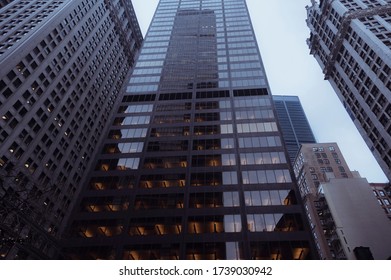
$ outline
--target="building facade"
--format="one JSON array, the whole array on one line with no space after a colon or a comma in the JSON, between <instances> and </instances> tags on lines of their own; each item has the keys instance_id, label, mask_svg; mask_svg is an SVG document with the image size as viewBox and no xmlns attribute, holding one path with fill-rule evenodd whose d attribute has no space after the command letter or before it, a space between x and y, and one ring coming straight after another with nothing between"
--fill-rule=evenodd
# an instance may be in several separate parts
<instances>
[{"instance_id":1,"label":"building facade","mask_svg":"<svg viewBox=\"0 0 391 280\"><path fill-rule=\"evenodd\" d=\"M345 178L341 179L331 178L328 182L321 184L317 201L318 211L325 231L329 238L330 245L334 248L338 258L353 260L367 259L386 260L391 258L391 223L385 215L374 196L368 182L365 178Z\"/></svg>"},{"instance_id":2,"label":"building facade","mask_svg":"<svg viewBox=\"0 0 391 280\"><path fill-rule=\"evenodd\" d=\"M303 144L297 155L294 166L295 175L297 180L301 196L304 202L306 214L310 222L311 228L319 255L321 259L344 259L344 256L337 255L340 251L339 240L334 238L333 230L325 231L325 226L318 214L319 212L318 202L319 198L318 194L320 185L329 181L330 177L339 179L348 178L353 178L354 174L350 170L337 144L335 143L318 143L316 144Z\"/></svg>"},{"instance_id":3,"label":"building facade","mask_svg":"<svg viewBox=\"0 0 391 280\"><path fill-rule=\"evenodd\" d=\"M317 143L313 133L298 96L286 96L274 95L273 98L275 108L277 113L277 117L281 128L285 145L288 151L288 152L292 165L294 162L297 154L300 148L301 144L312 143Z\"/></svg>"},{"instance_id":4,"label":"building facade","mask_svg":"<svg viewBox=\"0 0 391 280\"><path fill-rule=\"evenodd\" d=\"M308 217L319 255L321 259L360 259L364 258L385 259L391 256L391 243L388 238L391 228L389 220L383 213L388 210L381 209L379 200L386 204L386 192L381 192L379 184L369 184L365 178L361 178L358 172L350 170L337 144L333 143L318 143L316 144L303 144L296 159L294 168L300 191L305 206L305 210ZM373 192L373 188L378 189ZM373 193L377 195L376 199Z\"/></svg>"},{"instance_id":5,"label":"building facade","mask_svg":"<svg viewBox=\"0 0 391 280\"><path fill-rule=\"evenodd\" d=\"M0 1L0 177L0 241L0 258L10 259L53 258L61 246L58 240L69 211L79 191L78 187L88 169L114 105L142 43L142 38L131 2L122 0L110 1L97 0L67 1L14 1Z\"/></svg>"},{"instance_id":6,"label":"building facade","mask_svg":"<svg viewBox=\"0 0 391 280\"><path fill-rule=\"evenodd\" d=\"M313 259L317 256L311 249L311 239L293 175L281 137L270 92L246 5L245 0L161 0L149 29L140 55L121 103L117 109L100 154L81 195L70 222L65 253L69 258L80 259Z\"/></svg>"},{"instance_id":7,"label":"building facade","mask_svg":"<svg viewBox=\"0 0 391 280\"><path fill-rule=\"evenodd\" d=\"M391 154L391 72L391 2L384 0L341 0L335 1L325 0L318 3L314 0L312 6L307 7L308 18L307 23L311 31L311 35L308 41L311 52L316 58L324 72L325 76L330 82L347 111L386 175L390 180Z\"/></svg>"},{"instance_id":8,"label":"building facade","mask_svg":"<svg viewBox=\"0 0 391 280\"><path fill-rule=\"evenodd\" d=\"M372 183L370 185L375 196L376 197L379 204L382 208L386 214L389 219L391 220L391 191L390 184Z\"/></svg>"}]
</instances>

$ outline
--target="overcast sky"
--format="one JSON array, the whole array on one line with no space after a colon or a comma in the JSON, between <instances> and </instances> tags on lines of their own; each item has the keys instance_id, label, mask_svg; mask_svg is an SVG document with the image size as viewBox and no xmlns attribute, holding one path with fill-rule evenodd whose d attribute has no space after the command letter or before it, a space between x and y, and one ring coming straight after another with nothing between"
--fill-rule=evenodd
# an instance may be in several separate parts
<instances>
[{"instance_id":1,"label":"overcast sky","mask_svg":"<svg viewBox=\"0 0 391 280\"><path fill-rule=\"evenodd\" d=\"M324 77L320 68L314 57L310 55L306 40L309 36L309 30L305 23L306 15L305 6L310 5L311 0L247 0L249 10L271 90L273 95L295 95L299 96L316 138L318 142L337 142L351 170L358 170L362 177L366 177L369 182L383 183L388 181L367 147L330 85L328 81L324 81ZM132 0L144 37L159 0Z\"/></svg>"}]
</instances>

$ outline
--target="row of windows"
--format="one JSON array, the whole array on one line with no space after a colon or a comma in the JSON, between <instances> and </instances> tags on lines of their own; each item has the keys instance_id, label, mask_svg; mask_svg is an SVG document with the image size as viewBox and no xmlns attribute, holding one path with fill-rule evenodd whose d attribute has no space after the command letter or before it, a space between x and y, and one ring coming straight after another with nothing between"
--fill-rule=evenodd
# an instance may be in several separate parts
<instances>
[{"instance_id":1,"label":"row of windows","mask_svg":"<svg viewBox=\"0 0 391 280\"><path fill-rule=\"evenodd\" d=\"M286 190L267 190L263 191L244 191L245 203L246 206L261 206L282 205L289 205L297 203L295 197L292 193L292 191Z\"/></svg>"},{"instance_id":2,"label":"row of windows","mask_svg":"<svg viewBox=\"0 0 391 280\"><path fill-rule=\"evenodd\" d=\"M231 207L240 207L239 192L217 192L203 193L191 193L189 197L189 208L208 208ZM292 191L286 190L267 190L263 191L245 191L245 206L261 206L284 205L289 205L297 203ZM135 210L159 209L182 209L184 204L184 194L154 194L152 195L139 195L135 198L134 207ZM89 212L122 211L126 211L129 207L129 202L127 198L123 197L98 197L85 199L82 203L82 209Z\"/></svg>"},{"instance_id":3,"label":"row of windows","mask_svg":"<svg viewBox=\"0 0 391 280\"><path fill-rule=\"evenodd\" d=\"M234 185L238 184L237 172L208 172L206 173L191 173L190 185L195 187L202 186L211 186ZM283 183L291 183L291 178L288 170L263 170L259 171L242 171L243 180L243 184L260 184ZM172 174L169 176L161 174L156 174L152 175L142 175L140 179L139 188L160 188L183 187L186 185L186 178L185 174ZM92 186L97 189L103 189L111 186L104 184L102 180L98 183L94 183ZM116 161L111 161L112 167L108 165L104 167L114 170L117 169ZM128 182L127 187L134 188L134 179ZM111 187L118 188L118 184L113 181L114 185ZM132 160L132 164L136 163L137 159ZM100 168L99 164L97 168Z\"/></svg>"},{"instance_id":4,"label":"row of windows","mask_svg":"<svg viewBox=\"0 0 391 280\"><path fill-rule=\"evenodd\" d=\"M247 227L250 232L294 231L303 230L302 219L298 215L288 214L276 213L274 214L251 214L247 215ZM217 215L213 216L189 217L187 226L189 234L216 233L230 233L242 231L242 223L240 215ZM130 226L128 234L132 236L164 235L173 234L177 235L182 233L182 217L167 217L163 219L160 217L150 217L146 218L134 218L130 219ZM88 224L81 227L79 233L84 237L90 238L96 236L104 236L109 237L122 234L124 230L122 223L113 223L101 221L97 224Z\"/></svg>"},{"instance_id":5,"label":"row of windows","mask_svg":"<svg viewBox=\"0 0 391 280\"><path fill-rule=\"evenodd\" d=\"M254 165L273 164L280 164L287 163L285 155L283 152L273 152L271 153L248 153L240 154L240 159L241 165Z\"/></svg>"},{"instance_id":6,"label":"row of windows","mask_svg":"<svg viewBox=\"0 0 391 280\"><path fill-rule=\"evenodd\" d=\"M194 127L194 134L197 135L220 134L229 134L233 133L233 128L231 124L221 125L197 126ZM151 137L169 137L185 135L189 135L189 127L169 127L153 128L151 132ZM268 132L277 131L276 124L274 123L257 123L253 124L238 124L237 127L239 133ZM118 130L110 132L110 138L116 139L123 138L121 139L128 138L145 137L146 129L122 129L120 134Z\"/></svg>"},{"instance_id":7,"label":"row of windows","mask_svg":"<svg viewBox=\"0 0 391 280\"><path fill-rule=\"evenodd\" d=\"M278 183L291 183L292 181L288 170L260 170L256 171L244 171L242 172L243 180L243 184L257 184Z\"/></svg>"}]
</instances>

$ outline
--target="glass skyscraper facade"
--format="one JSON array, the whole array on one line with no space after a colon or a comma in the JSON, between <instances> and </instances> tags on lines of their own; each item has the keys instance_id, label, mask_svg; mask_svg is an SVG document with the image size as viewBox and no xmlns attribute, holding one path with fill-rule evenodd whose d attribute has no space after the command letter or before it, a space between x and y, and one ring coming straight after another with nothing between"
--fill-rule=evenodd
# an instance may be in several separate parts
<instances>
[{"instance_id":1,"label":"glass skyscraper facade","mask_svg":"<svg viewBox=\"0 0 391 280\"><path fill-rule=\"evenodd\" d=\"M289 155L292 165L293 165L298 152L302 144L309 143L316 143L316 140L306 116L298 96L288 96L274 95L273 99L278 119L280 125L284 140L285 145Z\"/></svg>"},{"instance_id":2,"label":"glass skyscraper facade","mask_svg":"<svg viewBox=\"0 0 391 280\"><path fill-rule=\"evenodd\" d=\"M70 224L64 253L70 258L82 259L315 259L311 244L311 236L285 148L282 142L271 95L245 1L241 0L161 0L156 11L128 85L114 116L106 138L75 209Z\"/></svg>"}]
</instances>

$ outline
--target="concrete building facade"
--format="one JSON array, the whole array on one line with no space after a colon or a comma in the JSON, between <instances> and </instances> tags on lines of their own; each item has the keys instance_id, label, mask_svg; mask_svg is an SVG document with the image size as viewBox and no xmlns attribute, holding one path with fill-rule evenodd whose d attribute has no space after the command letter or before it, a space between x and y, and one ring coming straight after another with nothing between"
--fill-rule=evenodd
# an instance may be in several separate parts
<instances>
[{"instance_id":1,"label":"concrete building facade","mask_svg":"<svg viewBox=\"0 0 391 280\"><path fill-rule=\"evenodd\" d=\"M391 257L391 223L384 214L373 194L368 182L365 178L358 178L338 179L332 178L326 183L322 183L319 192L319 209L323 216L329 215L327 225L328 229L333 231L335 240L331 240L333 243L338 238L341 249L346 259L365 259L386 260ZM322 221L326 221L325 217Z\"/></svg>"},{"instance_id":2,"label":"concrete building facade","mask_svg":"<svg viewBox=\"0 0 391 280\"><path fill-rule=\"evenodd\" d=\"M90 166L105 127L130 69L133 65L142 41L142 36L130 1L119 0L111 1L96 0L66 1L0 1L0 187L0 258L10 259L53 258L62 246L57 242L79 189L79 185Z\"/></svg>"},{"instance_id":3,"label":"concrete building facade","mask_svg":"<svg viewBox=\"0 0 391 280\"><path fill-rule=\"evenodd\" d=\"M308 43L311 51L323 70L325 77L329 81L370 149L373 153L387 177L391 179L391 82L391 2L384 0L324 0L322 1L312 1L312 5L307 7L308 18L307 23L311 33Z\"/></svg>"}]
</instances>

